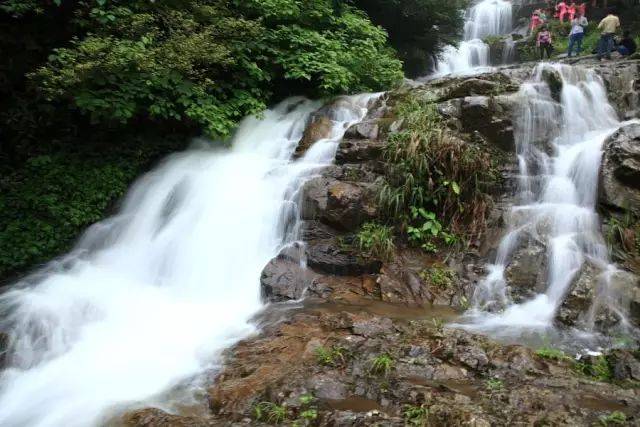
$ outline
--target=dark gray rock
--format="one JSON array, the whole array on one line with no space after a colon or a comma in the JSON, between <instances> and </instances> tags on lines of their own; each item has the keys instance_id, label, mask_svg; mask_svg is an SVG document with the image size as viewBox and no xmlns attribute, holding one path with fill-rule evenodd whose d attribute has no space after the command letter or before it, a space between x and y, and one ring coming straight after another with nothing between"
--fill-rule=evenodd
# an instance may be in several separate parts
<instances>
[{"instance_id":1,"label":"dark gray rock","mask_svg":"<svg viewBox=\"0 0 640 427\"><path fill-rule=\"evenodd\" d=\"M379 126L375 120L369 120L351 126L345 133L344 137L354 139L360 139L377 140L379 133Z\"/></svg>"},{"instance_id":2,"label":"dark gray rock","mask_svg":"<svg viewBox=\"0 0 640 427\"><path fill-rule=\"evenodd\" d=\"M301 298L305 289L312 284L313 280L317 275L313 272L300 266L299 263L281 257L271 260L263 270L260 279L262 296L264 300L271 302L277 302L289 300L295 300Z\"/></svg>"},{"instance_id":3,"label":"dark gray rock","mask_svg":"<svg viewBox=\"0 0 640 427\"><path fill-rule=\"evenodd\" d=\"M355 163L373 160L377 160L381 158L382 152L386 142L368 140L354 139L343 139L339 144L336 154L336 164Z\"/></svg>"},{"instance_id":4,"label":"dark gray rock","mask_svg":"<svg viewBox=\"0 0 640 427\"><path fill-rule=\"evenodd\" d=\"M344 400L347 396L347 386L334 376L329 374L320 374L310 378L308 386L310 390L313 390L313 394L317 399Z\"/></svg>"},{"instance_id":5,"label":"dark gray rock","mask_svg":"<svg viewBox=\"0 0 640 427\"><path fill-rule=\"evenodd\" d=\"M382 262L378 260L359 257L352 248L342 244L335 239L309 241L306 245L307 265L316 270L325 273L346 276L355 276L365 274L377 274L382 266Z\"/></svg>"},{"instance_id":6,"label":"dark gray rock","mask_svg":"<svg viewBox=\"0 0 640 427\"><path fill-rule=\"evenodd\" d=\"M604 153L601 170L599 199L602 204L615 208L631 211L640 216L640 123L631 123L622 127L606 140L604 146Z\"/></svg>"},{"instance_id":7,"label":"dark gray rock","mask_svg":"<svg viewBox=\"0 0 640 427\"><path fill-rule=\"evenodd\" d=\"M464 98L461 108L461 118L464 131L472 133L476 131L485 137L488 141L504 151L513 152L514 146L514 139L513 124L511 118L511 114L503 110L500 104L493 101L490 97L484 96L474 96Z\"/></svg>"},{"instance_id":8,"label":"dark gray rock","mask_svg":"<svg viewBox=\"0 0 640 427\"><path fill-rule=\"evenodd\" d=\"M640 381L640 362L631 352L624 350L615 350L609 355L608 360L613 369L613 375L616 380L629 380Z\"/></svg>"}]
</instances>

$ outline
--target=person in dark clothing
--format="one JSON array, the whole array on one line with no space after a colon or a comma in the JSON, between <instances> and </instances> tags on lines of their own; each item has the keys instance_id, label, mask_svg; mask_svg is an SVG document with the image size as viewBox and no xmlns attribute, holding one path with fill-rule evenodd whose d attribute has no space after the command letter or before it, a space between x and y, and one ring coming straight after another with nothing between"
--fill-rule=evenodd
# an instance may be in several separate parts
<instances>
[{"instance_id":1,"label":"person in dark clothing","mask_svg":"<svg viewBox=\"0 0 640 427\"><path fill-rule=\"evenodd\" d=\"M627 56L631 55L637 51L637 45L635 41L631 36L629 31L625 31L622 38L618 44L617 49L619 53L623 56Z\"/></svg>"}]
</instances>

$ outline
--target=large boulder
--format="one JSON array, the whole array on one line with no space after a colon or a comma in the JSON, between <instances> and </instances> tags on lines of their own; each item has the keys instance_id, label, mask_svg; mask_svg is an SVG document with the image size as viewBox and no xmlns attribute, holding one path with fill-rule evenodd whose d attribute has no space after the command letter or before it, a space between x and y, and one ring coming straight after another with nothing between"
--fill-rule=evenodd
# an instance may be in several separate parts
<instances>
[{"instance_id":1,"label":"large boulder","mask_svg":"<svg viewBox=\"0 0 640 427\"><path fill-rule=\"evenodd\" d=\"M601 170L599 200L605 206L632 211L635 215L640 215L640 123L630 123L622 127L608 138L604 144L604 153Z\"/></svg>"},{"instance_id":2,"label":"large boulder","mask_svg":"<svg viewBox=\"0 0 640 427\"><path fill-rule=\"evenodd\" d=\"M278 302L290 300L296 300L301 298L306 288L310 286L317 274L312 271L301 266L299 262L282 257L278 257L270 261L263 270L260 279L262 298L267 301L272 302Z\"/></svg>"},{"instance_id":3,"label":"large boulder","mask_svg":"<svg viewBox=\"0 0 640 427\"><path fill-rule=\"evenodd\" d=\"M516 302L520 303L533 297L537 294L545 291L546 278L547 274L547 257L546 248L543 242L536 236L527 233L521 237L519 244L506 267L505 272L505 278L508 284L511 298Z\"/></svg>"},{"instance_id":4,"label":"large boulder","mask_svg":"<svg viewBox=\"0 0 640 427\"><path fill-rule=\"evenodd\" d=\"M377 213L375 184L369 183L345 182L325 177L318 177L307 182L303 188L302 209L302 218L306 220L317 220L343 231L356 231L362 223L375 218Z\"/></svg>"},{"instance_id":5,"label":"large boulder","mask_svg":"<svg viewBox=\"0 0 640 427\"><path fill-rule=\"evenodd\" d=\"M311 241L306 244L306 257L308 266L317 271L329 274L345 276L356 276L364 274L377 274L382 266L382 262L375 259L363 258L352 248L348 244L343 244L337 239L325 239Z\"/></svg>"},{"instance_id":6,"label":"large boulder","mask_svg":"<svg viewBox=\"0 0 640 427\"><path fill-rule=\"evenodd\" d=\"M356 163L380 159L385 143L378 141L358 139L348 139L344 138L339 144L336 154L336 164Z\"/></svg>"},{"instance_id":7,"label":"large boulder","mask_svg":"<svg viewBox=\"0 0 640 427\"><path fill-rule=\"evenodd\" d=\"M495 145L504 151L513 152L514 148L514 138L513 125L510 111L507 111L490 97L486 96L472 96L464 98L461 107L461 118L463 130L471 133L477 131L486 138L491 143Z\"/></svg>"},{"instance_id":8,"label":"large boulder","mask_svg":"<svg viewBox=\"0 0 640 427\"><path fill-rule=\"evenodd\" d=\"M305 154L308 149L319 140L329 138L332 132L333 123L329 117L325 115L314 115L305 130L301 139L298 144L294 153L294 157L300 157Z\"/></svg>"},{"instance_id":9,"label":"large boulder","mask_svg":"<svg viewBox=\"0 0 640 427\"><path fill-rule=\"evenodd\" d=\"M610 101L614 106L622 118L629 119L640 116L640 79L638 78L640 71L640 64L635 61L624 61L622 62L608 63L604 66L597 67L596 71L602 78L606 86Z\"/></svg>"}]
</instances>

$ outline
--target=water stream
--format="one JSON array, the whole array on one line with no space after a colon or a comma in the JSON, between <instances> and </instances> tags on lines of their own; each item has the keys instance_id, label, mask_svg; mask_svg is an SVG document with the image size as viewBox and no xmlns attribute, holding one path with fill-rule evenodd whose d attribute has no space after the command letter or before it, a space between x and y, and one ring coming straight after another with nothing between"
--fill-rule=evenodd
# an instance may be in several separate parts
<instances>
[{"instance_id":1,"label":"water stream","mask_svg":"<svg viewBox=\"0 0 640 427\"><path fill-rule=\"evenodd\" d=\"M0 296L1 329L9 333L8 367L0 375L0 426L67 427L99 424L116 407L139 404L205 369L210 369L219 352L255 330L249 320L261 307L259 277L264 265L295 237L290 231L297 216L296 195L305 178L333 160L338 142L348 126L362 119L373 94L342 98L331 112L333 120L332 137L318 141L296 162L290 160L312 112L321 105L302 99L288 100L258 119L250 116L240 125L229 149L202 148L175 155L132 187L119 214L90 228L70 255L50 264L45 270L22 281Z\"/></svg>"},{"instance_id":2,"label":"water stream","mask_svg":"<svg viewBox=\"0 0 640 427\"><path fill-rule=\"evenodd\" d=\"M495 261L487 266L488 274L475 291L474 307L468 314L466 328L498 335L514 335L526 330L551 330L554 319L572 283L585 267L590 266L597 271L596 299L601 303L606 300L607 308L615 313L624 321L624 310L617 305L615 296L607 295L609 284L617 270L609 261L607 249L600 231L600 221L595 209L603 141L620 125L613 107L609 104L602 80L592 71L566 65L541 63L534 71L531 79L522 85L517 96L518 110L515 118L516 142L519 176L517 199L508 216L508 231L500 243ZM533 249L542 252L538 275L542 289L533 297L519 304L513 302L507 278L507 269L519 251ZM588 329L593 326L593 320L585 319L584 327Z\"/></svg>"},{"instance_id":3,"label":"water stream","mask_svg":"<svg viewBox=\"0 0 640 427\"><path fill-rule=\"evenodd\" d=\"M435 76L467 74L486 67L490 66L490 48L483 40L488 37L508 34L512 29L512 5L510 1L504 0L481 0L470 8L465 15L464 38L457 47L453 46L446 46L440 56L436 66Z\"/></svg>"}]
</instances>

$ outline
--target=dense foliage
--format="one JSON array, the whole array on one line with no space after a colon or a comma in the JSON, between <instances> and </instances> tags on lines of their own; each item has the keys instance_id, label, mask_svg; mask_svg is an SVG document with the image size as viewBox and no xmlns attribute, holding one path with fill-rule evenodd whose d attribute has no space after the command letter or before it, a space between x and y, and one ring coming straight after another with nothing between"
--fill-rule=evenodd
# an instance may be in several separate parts
<instances>
[{"instance_id":1,"label":"dense foliage","mask_svg":"<svg viewBox=\"0 0 640 427\"><path fill-rule=\"evenodd\" d=\"M495 164L486 148L459 140L447 131L433 103L428 96L424 98L414 92L396 102L395 114L403 120L403 129L389 136L389 144L385 147L386 181L381 189L380 197L382 206L388 217L396 221L400 219L407 234L408 240L428 251L435 251L439 244L452 244L461 236L466 240L477 237L483 230L487 209L486 191L499 177Z\"/></svg>"},{"instance_id":2,"label":"dense foliage","mask_svg":"<svg viewBox=\"0 0 640 427\"><path fill-rule=\"evenodd\" d=\"M425 59L462 27L458 10L461 0L445 3L435 0L68 0L7 0L0 3L0 48L6 60L0 62L0 137L0 280L52 257L69 247L74 238L89 224L101 218L118 199L133 179L161 156L183 145L190 137L201 133L225 138L243 116L262 111L268 105L292 94L326 98L336 94L388 89L403 79L402 64L387 40L387 31L405 59L413 43Z\"/></svg>"},{"instance_id":3,"label":"dense foliage","mask_svg":"<svg viewBox=\"0 0 640 427\"><path fill-rule=\"evenodd\" d=\"M227 135L241 117L262 110L276 92L290 85L298 92L319 96L358 91L377 90L391 86L401 78L400 63L386 44L386 33L369 22L366 16L350 6L343 6L338 16L331 0L233 0L177 0L158 2L148 1L97 0L80 2L74 7L72 20L78 30L67 46L55 49L44 64L32 76L49 100L64 100L97 122L127 122L140 117L162 120L188 121L203 127L212 135Z\"/></svg>"},{"instance_id":4,"label":"dense foliage","mask_svg":"<svg viewBox=\"0 0 640 427\"><path fill-rule=\"evenodd\" d=\"M467 6L468 0L353 0L354 4L366 11L374 23L381 25L388 31L391 43L395 47L404 63L405 72L410 77L425 76L432 63L432 59L441 49L446 44L456 44L462 35L463 27L463 17L462 10Z\"/></svg>"}]
</instances>

